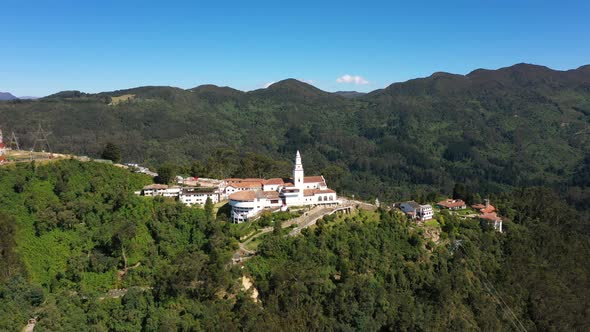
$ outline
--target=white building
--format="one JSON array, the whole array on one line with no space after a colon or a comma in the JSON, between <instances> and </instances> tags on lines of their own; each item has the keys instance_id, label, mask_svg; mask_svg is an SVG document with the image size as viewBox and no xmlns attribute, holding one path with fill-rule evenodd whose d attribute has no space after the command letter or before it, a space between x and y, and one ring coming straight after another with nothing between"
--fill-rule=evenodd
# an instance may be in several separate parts
<instances>
[{"instance_id":1,"label":"white building","mask_svg":"<svg viewBox=\"0 0 590 332\"><path fill-rule=\"evenodd\" d=\"M207 198L210 198L213 204L219 203L220 197L219 192L214 188L183 188L180 192L178 197L180 202L186 205L205 205Z\"/></svg>"},{"instance_id":2,"label":"white building","mask_svg":"<svg viewBox=\"0 0 590 332\"><path fill-rule=\"evenodd\" d=\"M417 209L419 209L420 206L421 205L414 201L406 201L408 202L404 202L400 203L400 209L405 213L413 217L414 217Z\"/></svg>"},{"instance_id":3,"label":"white building","mask_svg":"<svg viewBox=\"0 0 590 332\"><path fill-rule=\"evenodd\" d=\"M167 197L178 197L180 194L182 188L178 186L173 186L171 187L170 187L163 192L162 196Z\"/></svg>"},{"instance_id":4,"label":"white building","mask_svg":"<svg viewBox=\"0 0 590 332\"><path fill-rule=\"evenodd\" d=\"M178 186L171 186L160 184L153 184L144 187L141 191L135 193L139 195L149 197L161 196L165 197L176 198L181 202L187 205L196 205L194 204L204 205L207 199L210 198L214 204L220 202L220 196L218 188L198 188L200 187L192 188L182 188Z\"/></svg>"},{"instance_id":5,"label":"white building","mask_svg":"<svg viewBox=\"0 0 590 332\"><path fill-rule=\"evenodd\" d=\"M223 194L228 196L230 204L232 208L231 218L235 222L241 223L261 212L266 209L286 209L287 207L317 205L336 205L341 203L338 199L335 191L327 187L324 176L305 176L300 154L297 150L293 172L292 182L285 182L281 179L275 178L266 180L264 179L225 179L226 186Z\"/></svg>"},{"instance_id":6,"label":"white building","mask_svg":"<svg viewBox=\"0 0 590 332\"><path fill-rule=\"evenodd\" d=\"M399 204L400 209L410 217L417 220L424 221L432 219L434 214L433 209L431 205L421 205L414 201L406 201L408 202L403 202Z\"/></svg>"}]
</instances>

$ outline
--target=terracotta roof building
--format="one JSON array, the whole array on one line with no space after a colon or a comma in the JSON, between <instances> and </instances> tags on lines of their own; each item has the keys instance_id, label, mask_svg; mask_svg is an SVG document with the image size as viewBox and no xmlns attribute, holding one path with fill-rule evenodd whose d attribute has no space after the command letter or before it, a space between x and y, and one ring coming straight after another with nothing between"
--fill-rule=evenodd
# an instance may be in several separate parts
<instances>
[{"instance_id":1,"label":"terracotta roof building","mask_svg":"<svg viewBox=\"0 0 590 332\"><path fill-rule=\"evenodd\" d=\"M436 205L444 209L455 210L464 209L466 208L466 204L463 200L459 199L447 199L437 203Z\"/></svg>"}]
</instances>

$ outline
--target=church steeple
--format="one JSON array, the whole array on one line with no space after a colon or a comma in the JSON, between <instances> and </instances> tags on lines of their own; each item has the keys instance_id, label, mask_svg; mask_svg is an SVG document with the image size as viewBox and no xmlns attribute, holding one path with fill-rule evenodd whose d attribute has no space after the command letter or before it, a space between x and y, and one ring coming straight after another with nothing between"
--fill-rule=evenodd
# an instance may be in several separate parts
<instances>
[{"instance_id":1,"label":"church steeple","mask_svg":"<svg viewBox=\"0 0 590 332\"><path fill-rule=\"evenodd\" d=\"M299 150L297 150L293 172L293 176L294 186L297 187L303 187L304 183L304 171Z\"/></svg>"}]
</instances>

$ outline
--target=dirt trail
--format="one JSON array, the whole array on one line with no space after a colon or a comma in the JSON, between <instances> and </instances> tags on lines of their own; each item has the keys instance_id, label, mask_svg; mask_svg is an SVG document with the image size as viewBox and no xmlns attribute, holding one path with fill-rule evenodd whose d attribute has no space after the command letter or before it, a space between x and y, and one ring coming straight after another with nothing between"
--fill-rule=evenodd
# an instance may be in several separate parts
<instances>
[{"instance_id":1,"label":"dirt trail","mask_svg":"<svg viewBox=\"0 0 590 332\"><path fill-rule=\"evenodd\" d=\"M299 217L288 220L282 223L282 228L287 228L296 225L294 229L289 232L289 236L295 236L300 234L301 230L314 225L318 220L327 215L340 211L349 211L356 206L362 209L366 209L371 210L376 209L376 206L358 201L344 200L342 205L329 207L323 206L316 206ZM243 262L256 254L256 251L248 249L246 245L255 239L265 234L273 231L273 227L267 227L262 229L257 233L246 240L239 243L239 247L233 256L233 263L235 264Z\"/></svg>"},{"instance_id":2,"label":"dirt trail","mask_svg":"<svg viewBox=\"0 0 590 332\"><path fill-rule=\"evenodd\" d=\"M258 302L260 301L258 297L260 295L259 294L258 290L254 287L253 282L250 278L244 275L243 277L242 275L242 285L244 290L247 291L252 288L252 292L251 297L254 301L254 302Z\"/></svg>"},{"instance_id":3,"label":"dirt trail","mask_svg":"<svg viewBox=\"0 0 590 332\"><path fill-rule=\"evenodd\" d=\"M22 332L33 332L37 322L37 317L29 319L28 323L22 330Z\"/></svg>"}]
</instances>

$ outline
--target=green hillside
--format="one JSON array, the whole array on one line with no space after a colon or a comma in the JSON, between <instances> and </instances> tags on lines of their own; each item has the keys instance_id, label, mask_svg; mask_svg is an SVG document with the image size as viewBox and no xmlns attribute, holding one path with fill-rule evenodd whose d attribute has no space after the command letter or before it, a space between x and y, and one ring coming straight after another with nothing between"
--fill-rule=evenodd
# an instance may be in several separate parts
<instances>
[{"instance_id":1,"label":"green hillside","mask_svg":"<svg viewBox=\"0 0 590 332\"><path fill-rule=\"evenodd\" d=\"M457 181L482 193L503 191L514 187L533 185L563 186L571 181L575 170L589 153L590 89L590 71L588 66L568 71L557 71L541 66L520 64L497 70L476 70L465 76L438 72L429 77L396 84L360 97L348 98L322 91L310 85L291 79L276 83L267 88L246 93L226 87L206 85L186 90L170 87L144 87L97 94L86 94L74 91L63 92L34 101L0 102L0 123L4 129L17 131L24 146L30 146L38 121L52 132L50 143L56 151L98 156L107 142L114 142L121 146L124 161L143 163L152 166L167 162L188 166L195 160L210 167L200 167L204 176L230 176L250 171L239 169L240 161L250 152L269 157L283 165L290 162L296 149L302 150L307 173L323 173L337 190L370 198L399 199L420 192L450 192ZM289 171L277 166L280 172L267 176L280 176Z\"/></svg>"},{"instance_id":2,"label":"green hillside","mask_svg":"<svg viewBox=\"0 0 590 332\"><path fill-rule=\"evenodd\" d=\"M288 237L278 232L269 233L258 246L259 255L245 263L244 269L230 263L237 246L233 226L206 213L203 209L189 208L169 199L138 197L131 193L151 180L107 164L62 160L41 165L23 164L0 167L0 331L20 331L31 316L39 319L34 331L197 331L426 330L547 330L584 331L590 328L588 308L590 266L586 263L590 250L586 219L548 189L525 189L499 196L495 201L502 215L508 217L503 234L473 220L463 220L444 213L432 227L418 227L397 212L383 211L324 217L313 229L305 229L300 236ZM242 291L241 275L250 276L259 292L260 303L252 301L250 292Z\"/></svg>"}]
</instances>

